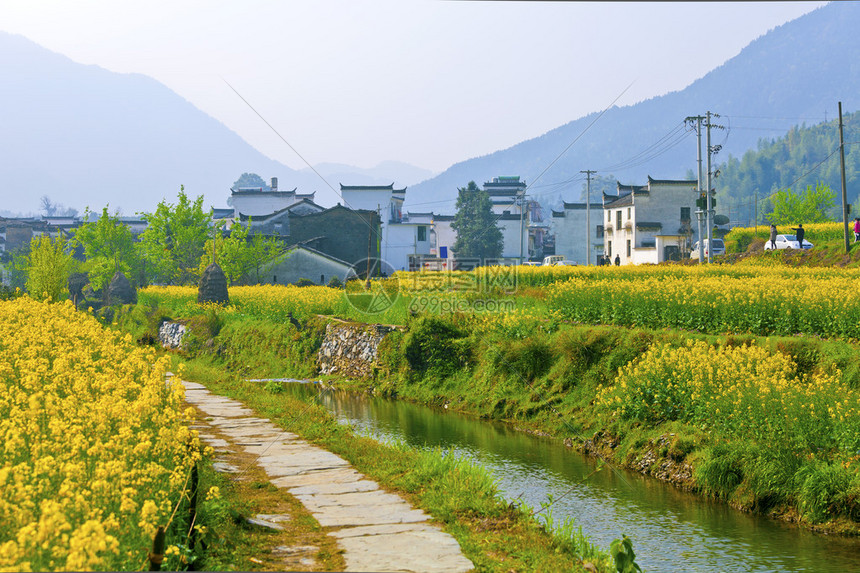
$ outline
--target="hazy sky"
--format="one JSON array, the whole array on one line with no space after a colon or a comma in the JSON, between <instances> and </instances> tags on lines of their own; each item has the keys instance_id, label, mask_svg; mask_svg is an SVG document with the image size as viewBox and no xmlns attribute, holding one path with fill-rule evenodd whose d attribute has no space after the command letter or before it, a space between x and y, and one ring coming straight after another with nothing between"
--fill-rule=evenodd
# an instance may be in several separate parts
<instances>
[{"instance_id":1,"label":"hazy sky","mask_svg":"<svg viewBox=\"0 0 860 573\"><path fill-rule=\"evenodd\" d=\"M689 3L474 2L401 0L345 1L225 1L210 0L84 1L0 0L0 30L22 35L80 63L95 64L116 72L138 72L155 78L231 128L263 153L296 169L306 166L225 83L225 79L310 163L339 162L369 168L385 160L399 160L439 172L456 162L505 148L607 106L633 81L633 86L616 104L622 106L680 89L737 54L748 43L769 30L818 7L825 2Z\"/></svg>"}]
</instances>

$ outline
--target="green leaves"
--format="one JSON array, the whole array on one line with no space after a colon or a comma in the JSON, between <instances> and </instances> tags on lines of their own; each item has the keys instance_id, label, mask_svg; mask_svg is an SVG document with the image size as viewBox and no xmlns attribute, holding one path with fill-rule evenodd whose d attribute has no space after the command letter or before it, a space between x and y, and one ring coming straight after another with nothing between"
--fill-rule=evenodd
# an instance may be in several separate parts
<instances>
[{"instance_id":1,"label":"green leaves","mask_svg":"<svg viewBox=\"0 0 860 573\"><path fill-rule=\"evenodd\" d=\"M200 196L192 203L186 195L182 185L176 205L160 202L155 212L142 214L148 225L141 237L141 246L146 262L147 272L156 283L185 285L196 283L200 274L198 268L210 230L210 215L204 212L202 206L204 198Z\"/></svg>"},{"instance_id":2,"label":"green leaves","mask_svg":"<svg viewBox=\"0 0 860 573\"><path fill-rule=\"evenodd\" d=\"M104 206L101 217L90 222L90 210L86 211L83 224L75 231L75 241L83 246L86 259L84 269L89 273L89 280L94 289L101 289L107 286L112 277L118 270L134 281L133 272L137 267L139 258L135 248L130 228L121 222L117 214L111 216L108 211L108 206Z\"/></svg>"},{"instance_id":3,"label":"green leaves","mask_svg":"<svg viewBox=\"0 0 860 573\"><path fill-rule=\"evenodd\" d=\"M766 218L773 224L780 225L815 223L830 221L831 217L826 213L835 206L835 195L828 185L818 182L814 189L809 184L803 193L792 193L790 189L779 190L771 199L774 209Z\"/></svg>"},{"instance_id":4,"label":"green leaves","mask_svg":"<svg viewBox=\"0 0 860 573\"><path fill-rule=\"evenodd\" d=\"M642 571L639 565L635 563L635 555L632 545L632 541L626 535L622 535L622 539L615 539L610 546L610 554L614 561L616 569L619 573L636 573Z\"/></svg>"},{"instance_id":5,"label":"green leaves","mask_svg":"<svg viewBox=\"0 0 860 573\"><path fill-rule=\"evenodd\" d=\"M470 181L466 188L460 188L456 205L457 211L451 226L457 233L457 238L453 248L454 252L460 257L496 258L502 255L503 243L502 234L496 222L496 217L492 211L492 204L488 193L478 188L474 181Z\"/></svg>"}]
</instances>

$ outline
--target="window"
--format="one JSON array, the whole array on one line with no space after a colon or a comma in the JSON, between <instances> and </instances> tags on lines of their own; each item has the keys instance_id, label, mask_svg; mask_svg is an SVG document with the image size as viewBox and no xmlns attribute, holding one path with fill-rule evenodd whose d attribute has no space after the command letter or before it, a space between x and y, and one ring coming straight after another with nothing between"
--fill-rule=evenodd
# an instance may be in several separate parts
<instances>
[{"instance_id":1,"label":"window","mask_svg":"<svg viewBox=\"0 0 860 573\"><path fill-rule=\"evenodd\" d=\"M601 225L597 225L595 229L595 237L598 238L603 238L604 236L604 227Z\"/></svg>"},{"instance_id":2,"label":"window","mask_svg":"<svg viewBox=\"0 0 860 573\"><path fill-rule=\"evenodd\" d=\"M681 207L680 210L680 218L682 222L689 222L691 218L690 212L690 208L688 207Z\"/></svg>"},{"instance_id":3,"label":"window","mask_svg":"<svg viewBox=\"0 0 860 573\"><path fill-rule=\"evenodd\" d=\"M626 242L627 252L627 256L628 258L631 257L631 240L628 239Z\"/></svg>"},{"instance_id":4,"label":"window","mask_svg":"<svg viewBox=\"0 0 860 573\"><path fill-rule=\"evenodd\" d=\"M610 223L611 223L611 212L609 211L607 211L607 222Z\"/></svg>"},{"instance_id":5,"label":"window","mask_svg":"<svg viewBox=\"0 0 860 573\"><path fill-rule=\"evenodd\" d=\"M631 218L631 209L629 206L627 209L627 220L630 220Z\"/></svg>"},{"instance_id":6,"label":"window","mask_svg":"<svg viewBox=\"0 0 860 573\"><path fill-rule=\"evenodd\" d=\"M425 226L418 226L417 229L417 240L422 242L427 240L427 227Z\"/></svg>"},{"instance_id":7,"label":"window","mask_svg":"<svg viewBox=\"0 0 860 573\"><path fill-rule=\"evenodd\" d=\"M616 227L617 229L621 229L622 223L622 212L623 211L619 210L616 213Z\"/></svg>"},{"instance_id":8,"label":"window","mask_svg":"<svg viewBox=\"0 0 860 573\"><path fill-rule=\"evenodd\" d=\"M608 256L611 257L612 255L612 242L610 241L609 240L607 244L607 248Z\"/></svg>"}]
</instances>

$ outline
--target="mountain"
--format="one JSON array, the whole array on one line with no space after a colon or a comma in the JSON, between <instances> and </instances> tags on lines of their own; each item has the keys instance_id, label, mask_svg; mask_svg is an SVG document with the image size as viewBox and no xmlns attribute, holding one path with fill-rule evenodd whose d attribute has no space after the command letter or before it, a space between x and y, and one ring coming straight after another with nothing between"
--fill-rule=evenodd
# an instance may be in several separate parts
<instances>
[{"instance_id":1,"label":"mountain","mask_svg":"<svg viewBox=\"0 0 860 573\"><path fill-rule=\"evenodd\" d=\"M411 185L428 179L435 175L432 171L401 162L395 161L385 161L372 168L363 168L337 163L322 163L314 166L314 169L336 188L338 183L357 185L388 185L392 183L398 188ZM312 169L304 168L299 173L308 174L313 174Z\"/></svg>"},{"instance_id":2,"label":"mountain","mask_svg":"<svg viewBox=\"0 0 860 573\"><path fill-rule=\"evenodd\" d=\"M39 210L41 196L82 212L87 207L97 211L107 204L129 216L140 211L153 211L160 200L174 202L182 184L189 196L205 195L205 206L226 207L230 186L244 172L254 172L268 180L277 175L281 190L317 191L316 201L326 207L341 201L334 190L309 169L296 171L260 153L223 124L203 112L159 82L140 74L118 74L93 65L82 65L19 36L0 32L0 73L5 87L0 92L0 121L3 136L0 140L0 179L6 183L0 207L4 212L27 213ZM338 183L360 184L365 181L392 183L392 177L409 183L429 177L433 174L408 165L391 163L367 171L343 165L325 169L332 187L338 190Z\"/></svg>"},{"instance_id":3,"label":"mountain","mask_svg":"<svg viewBox=\"0 0 860 573\"><path fill-rule=\"evenodd\" d=\"M762 222L762 216L772 210L772 204L767 198L778 189L790 189L797 193L820 182L829 186L834 193L836 205L831 214L835 218L841 217L841 179L838 120L835 119L808 127L796 125L784 136L773 140L763 139L755 149L748 150L741 159L731 156L717 167L720 173L715 185L717 192L719 212L728 215L733 223L750 226L757 215ZM860 177L860 112L843 113L844 146L847 202L857 207Z\"/></svg>"},{"instance_id":4,"label":"mountain","mask_svg":"<svg viewBox=\"0 0 860 573\"><path fill-rule=\"evenodd\" d=\"M570 122L543 135L488 155L457 163L439 175L408 189L405 208L452 213L458 189L474 179L478 184L500 175L520 175L530 185L529 194L537 199L554 198L560 193L569 201L579 200L584 176L580 170L593 169L604 175L614 175L625 184L645 184L648 174L658 179L682 178L697 166L695 134L685 131L683 122L686 116L704 115L709 110L722 116L714 121L728 128L712 131L712 145L723 145L716 161L724 161L728 155L741 155L756 144L763 133L781 134L773 128L786 125L786 118L821 117L826 109L834 116L837 102L842 100L844 111L857 110L860 102L847 100L860 91L860 33L860 2L833 2L774 29L752 42L736 56L682 90L623 107L611 107L600 118L597 112ZM755 123L755 128L731 128L732 120L737 125Z\"/></svg>"}]
</instances>

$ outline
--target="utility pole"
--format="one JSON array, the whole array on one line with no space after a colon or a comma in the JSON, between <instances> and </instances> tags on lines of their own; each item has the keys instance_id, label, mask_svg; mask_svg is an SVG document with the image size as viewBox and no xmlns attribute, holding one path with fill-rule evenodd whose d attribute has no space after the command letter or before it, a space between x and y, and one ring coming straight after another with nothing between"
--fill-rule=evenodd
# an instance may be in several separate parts
<instances>
[{"instance_id":1,"label":"utility pole","mask_svg":"<svg viewBox=\"0 0 860 573\"><path fill-rule=\"evenodd\" d=\"M520 249L519 264L522 265L524 261L524 250L523 246L524 236L524 213L526 206L526 197L527 197L524 193L519 201L520 205L521 216L521 220Z\"/></svg>"},{"instance_id":2,"label":"utility pole","mask_svg":"<svg viewBox=\"0 0 860 573\"><path fill-rule=\"evenodd\" d=\"M697 195L700 199L703 193L702 188L702 167L701 144L701 123L705 116L692 116L685 118L685 122L696 122L694 127L697 135ZM695 213L697 220L697 239L699 255L699 264L703 264L704 253L704 249L702 237L702 224L703 212L701 207L698 207Z\"/></svg>"},{"instance_id":3,"label":"utility pole","mask_svg":"<svg viewBox=\"0 0 860 573\"><path fill-rule=\"evenodd\" d=\"M711 127L722 129L724 126L714 125L711 122L711 118L721 117L719 115L708 111L706 114L707 140L706 144L708 153L707 160L707 182L706 205L706 218L707 230L708 250L707 261L711 264L712 252L712 235L714 211L712 201L711 176L712 178L711 159L712 154L716 154L721 148L721 146L711 146Z\"/></svg>"},{"instance_id":4,"label":"utility pole","mask_svg":"<svg viewBox=\"0 0 860 573\"><path fill-rule=\"evenodd\" d=\"M590 266L591 253L590 222L590 183L591 175L597 172L593 170L582 170L581 173L585 173L587 176L586 210L586 266Z\"/></svg>"},{"instance_id":5,"label":"utility pole","mask_svg":"<svg viewBox=\"0 0 860 573\"><path fill-rule=\"evenodd\" d=\"M846 254L850 252L849 235L847 212L848 207L847 198L845 167L843 131L842 103L838 101L839 125L840 153L841 169L842 212L844 231L844 241Z\"/></svg>"}]
</instances>

